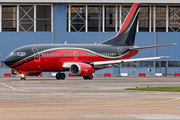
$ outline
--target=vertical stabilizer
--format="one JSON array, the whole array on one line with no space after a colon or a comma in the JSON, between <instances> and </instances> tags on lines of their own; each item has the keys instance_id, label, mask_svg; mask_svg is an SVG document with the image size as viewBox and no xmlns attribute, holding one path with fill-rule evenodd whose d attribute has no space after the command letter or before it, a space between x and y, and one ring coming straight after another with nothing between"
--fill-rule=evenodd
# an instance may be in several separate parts
<instances>
[{"instance_id":1,"label":"vertical stabilizer","mask_svg":"<svg viewBox=\"0 0 180 120\"><path fill-rule=\"evenodd\" d=\"M136 32L136 30L138 18L139 13L140 9L140 3L134 3L132 7L123 24L121 28L115 37L112 38L108 40L101 43L102 44L118 45L133 46L134 44Z\"/></svg>"}]
</instances>

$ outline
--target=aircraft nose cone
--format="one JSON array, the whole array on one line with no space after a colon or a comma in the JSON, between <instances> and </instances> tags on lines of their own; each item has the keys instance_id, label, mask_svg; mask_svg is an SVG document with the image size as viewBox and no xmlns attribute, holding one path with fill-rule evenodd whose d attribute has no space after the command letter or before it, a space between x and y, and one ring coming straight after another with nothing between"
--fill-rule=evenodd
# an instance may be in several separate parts
<instances>
[{"instance_id":1,"label":"aircraft nose cone","mask_svg":"<svg viewBox=\"0 0 180 120\"><path fill-rule=\"evenodd\" d=\"M4 61L5 65L9 66L8 65L9 61L8 58L8 56Z\"/></svg>"},{"instance_id":2,"label":"aircraft nose cone","mask_svg":"<svg viewBox=\"0 0 180 120\"><path fill-rule=\"evenodd\" d=\"M12 65L12 59L9 57L7 57L4 61L5 65L9 66Z\"/></svg>"}]
</instances>

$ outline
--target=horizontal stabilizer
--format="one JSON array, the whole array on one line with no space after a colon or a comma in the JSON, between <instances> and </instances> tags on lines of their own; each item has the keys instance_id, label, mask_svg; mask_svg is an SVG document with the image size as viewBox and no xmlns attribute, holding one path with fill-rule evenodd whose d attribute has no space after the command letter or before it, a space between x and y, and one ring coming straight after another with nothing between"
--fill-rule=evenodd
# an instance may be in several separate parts
<instances>
[{"instance_id":1,"label":"horizontal stabilizer","mask_svg":"<svg viewBox=\"0 0 180 120\"><path fill-rule=\"evenodd\" d=\"M173 44L167 44L159 45L147 46L134 48L129 48L129 50L139 50L144 49L153 48L165 46L176 45L176 43L171 43Z\"/></svg>"}]
</instances>

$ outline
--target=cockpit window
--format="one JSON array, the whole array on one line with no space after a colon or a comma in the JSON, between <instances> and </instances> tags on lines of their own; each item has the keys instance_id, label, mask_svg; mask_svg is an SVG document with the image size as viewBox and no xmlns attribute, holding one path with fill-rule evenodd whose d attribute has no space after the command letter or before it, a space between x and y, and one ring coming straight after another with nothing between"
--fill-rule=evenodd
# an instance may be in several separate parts
<instances>
[{"instance_id":1,"label":"cockpit window","mask_svg":"<svg viewBox=\"0 0 180 120\"><path fill-rule=\"evenodd\" d=\"M11 52L10 55L13 55L24 56L26 55L26 52Z\"/></svg>"}]
</instances>

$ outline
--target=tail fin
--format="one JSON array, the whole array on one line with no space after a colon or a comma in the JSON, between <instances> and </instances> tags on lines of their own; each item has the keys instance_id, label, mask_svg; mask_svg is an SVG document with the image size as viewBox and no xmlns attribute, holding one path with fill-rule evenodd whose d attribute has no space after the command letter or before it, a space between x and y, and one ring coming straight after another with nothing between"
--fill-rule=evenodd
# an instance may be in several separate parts
<instances>
[{"instance_id":1,"label":"tail fin","mask_svg":"<svg viewBox=\"0 0 180 120\"><path fill-rule=\"evenodd\" d=\"M102 44L118 45L133 46L134 44L136 32L136 30L138 18L139 13L140 9L140 3L134 3L132 7L123 24L121 29L119 31L116 36L108 40L101 43Z\"/></svg>"}]
</instances>

